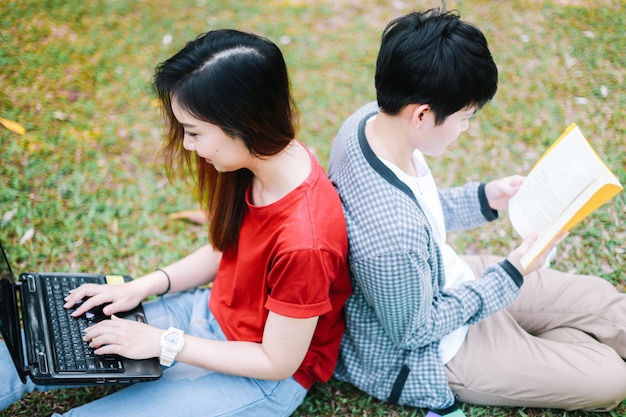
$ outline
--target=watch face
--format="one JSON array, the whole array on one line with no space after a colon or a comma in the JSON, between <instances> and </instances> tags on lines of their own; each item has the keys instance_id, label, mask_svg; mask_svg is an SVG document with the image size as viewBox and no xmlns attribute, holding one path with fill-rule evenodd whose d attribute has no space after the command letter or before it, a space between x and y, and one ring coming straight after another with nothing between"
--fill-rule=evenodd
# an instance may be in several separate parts
<instances>
[{"instance_id":1,"label":"watch face","mask_svg":"<svg viewBox=\"0 0 626 417\"><path fill-rule=\"evenodd\" d=\"M180 338L178 334L173 333L166 335L165 342L168 344L172 346L175 346L179 344Z\"/></svg>"}]
</instances>

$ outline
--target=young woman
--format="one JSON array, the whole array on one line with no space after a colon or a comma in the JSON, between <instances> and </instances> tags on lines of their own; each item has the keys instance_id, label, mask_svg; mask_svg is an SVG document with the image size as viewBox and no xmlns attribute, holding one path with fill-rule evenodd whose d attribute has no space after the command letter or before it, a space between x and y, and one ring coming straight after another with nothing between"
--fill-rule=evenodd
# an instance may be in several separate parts
<instances>
[{"instance_id":1,"label":"young woman","mask_svg":"<svg viewBox=\"0 0 626 417\"><path fill-rule=\"evenodd\" d=\"M333 372L344 327L342 307L351 290L346 260L347 246L346 228L339 199L319 163L301 142L295 140L294 109L285 62L277 45L262 37L233 30L219 30L202 34L157 68L154 83L163 108L168 128L163 152L169 173L195 177L200 200L208 216L210 242L181 260L121 286L85 285L68 294L66 308L76 307L78 301L90 297L72 313L77 316L100 304L111 318L89 328L84 337L99 354L113 353L134 359L160 357L165 372L159 380L137 384L66 413L70 416L102 416L114 411L115 416L147 416L164 415L187 416L287 416L297 408L314 382L328 380ZM131 308L148 296L168 294L144 305L149 325L118 319L114 314ZM33 387L26 384L20 392L12 394L11 402Z\"/></svg>"}]
</instances>

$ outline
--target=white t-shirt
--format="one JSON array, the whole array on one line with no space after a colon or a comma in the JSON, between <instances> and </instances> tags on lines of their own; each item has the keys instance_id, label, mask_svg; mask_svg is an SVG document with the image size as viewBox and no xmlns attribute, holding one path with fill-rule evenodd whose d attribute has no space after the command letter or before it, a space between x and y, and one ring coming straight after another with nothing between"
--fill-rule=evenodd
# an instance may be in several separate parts
<instances>
[{"instance_id":1,"label":"white t-shirt","mask_svg":"<svg viewBox=\"0 0 626 417\"><path fill-rule=\"evenodd\" d=\"M413 155L413 162L417 177L407 174L394 164L381 158L381 161L391 169L397 177L411 189L425 212L442 253L446 277L445 288L457 287L462 282L475 279L472 269L456 252L453 248L446 243L446 231L443 213L435 181L422 153L416 150ZM441 358L444 364L451 360L460 349L466 337L468 326L464 325L442 338L439 347Z\"/></svg>"}]
</instances>

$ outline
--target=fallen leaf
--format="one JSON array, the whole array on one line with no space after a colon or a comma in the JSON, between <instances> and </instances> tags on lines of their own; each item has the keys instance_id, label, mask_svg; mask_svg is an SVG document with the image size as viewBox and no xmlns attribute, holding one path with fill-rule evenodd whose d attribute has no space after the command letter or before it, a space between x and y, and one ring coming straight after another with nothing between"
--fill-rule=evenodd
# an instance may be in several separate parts
<instances>
[{"instance_id":1,"label":"fallen leaf","mask_svg":"<svg viewBox=\"0 0 626 417\"><path fill-rule=\"evenodd\" d=\"M13 209L5 213L3 217L3 223L8 223L14 216L17 212L17 208L13 208Z\"/></svg>"},{"instance_id":2,"label":"fallen leaf","mask_svg":"<svg viewBox=\"0 0 626 417\"><path fill-rule=\"evenodd\" d=\"M20 124L14 121L2 118L0 118L0 124L1 124L6 128L11 131L12 131L21 135L25 134L26 131L24 127Z\"/></svg>"},{"instance_id":3,"label":"fallen leaf","mask_svg":"<svg viewBox=\"0 0 626 417\"><path fill-rule=\"evenodd\" d=\"M586 30L582 32L585 37L593 39L594 37L595 39L595 33L592 31Z\"/></svg>"},{"instance_id":4,"label":"fallen leaf","mask_svg":"<svg viewBox=\"0 0 626 417\"><path fill-rule=\"evenodd\" d=\"M58 92L58 96L66 98L68 101L72 102L72 103L76 101L84 95L82 92L75 90L62 90Z\"/></svg>"},{"instance_id":5,"label":"fallen leaf","mask_svg":"<svg viewBox=\"0 0 626 417\"><path fill-rule=\"evenodd\" d=\"M29 228L24 234L20 240L20 245L26 243L24 242L30 241L33 237L35 233L35 229L33 228Z\"/></svg>"},{"instance_id":6,"label":"fallen leaf","mask_svg":"<svg viewBox=\"0 0 626 417\"><path fill-rule=\"evenodd\" d=\"M589 103L589 100L585 97L575 97L574 99L576 104L583 105L585 105Z\"/></svg>"},{"instance_id":7,"label":"fallen leaf","mask_svg":"<svg viewBox=\"0 0 626 417\"><path fill-rule=\"evenodd\" d=\"M60 111L56 111L53 113L53 117L58 120L63 121L67 120L68 118L68 116L64 113Z\"/></svg>"},{"instance_id":8,"label":"fallen leaf","mask_svg":"<svg viewBox=\"0 0 626 417\"><path fill-rule=\"evenodd\" d=\"M608 87L604 86L606 85L601 85L600 88L600 92L603 98L606 98L608 96L609 92Z\"/></svg>"},{"instance_id":9,"label":"fallen leaf","mask_svg":"<svg viewBox=\"0 0 626 417\"><path fill-rule=\"evenodd\" d=\"M178 212L169 214L168 217L171 220L176 220L181 219L190 221L199 224L207 224L208 222L206 216L204 212L200 210L185 210Z\"/></svg>"}]
</instances>

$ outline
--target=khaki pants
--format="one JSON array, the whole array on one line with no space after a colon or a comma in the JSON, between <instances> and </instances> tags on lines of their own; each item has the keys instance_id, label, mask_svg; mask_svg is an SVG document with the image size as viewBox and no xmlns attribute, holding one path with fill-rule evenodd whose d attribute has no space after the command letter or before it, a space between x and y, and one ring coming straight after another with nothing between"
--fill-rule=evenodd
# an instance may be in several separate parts
<instances>
[{"instance_id":1,"label":"khaki pants","mask_svg":"<svg viewBox=\"0 0 626 417\"><path fill-rule=\"evenodd\" d=\"M543 269L526 277L519 297L508 309L501 311L470 327L462 348L446 366L447 376L452 390L463 402L482 405L573 409L604 411L618 406L626 397L626 349L626 294L619 293L613 285L598 277L575 275L548 269ZM477 276L481 276L486 267L499 260L495 257L467 256L466 260L470 263Z\"/></svg>"}]
</instances>

